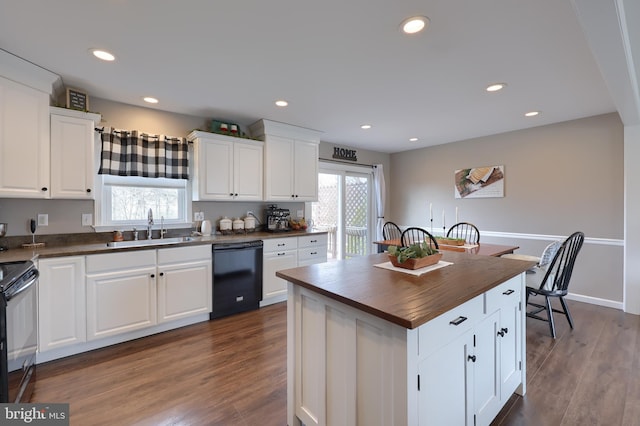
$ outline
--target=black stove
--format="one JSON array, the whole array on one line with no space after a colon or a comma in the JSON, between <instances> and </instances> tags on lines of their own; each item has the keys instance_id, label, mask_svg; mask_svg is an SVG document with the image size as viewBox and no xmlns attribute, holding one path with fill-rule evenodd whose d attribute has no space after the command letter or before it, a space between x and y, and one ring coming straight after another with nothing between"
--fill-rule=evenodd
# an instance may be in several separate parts
<instances>
[{"instance_id":1,"label":"black stove","mask_svg":"<svg viewBox=\"0 0 640 426\"><path fill-rule=\"evenodd\" d=\"M11 262L0 263L0 403L10 403L29 402L35 382L36 370L35 360L37 347L37 281L39 273L32 261Z\"/></svg>"}]
</instances>

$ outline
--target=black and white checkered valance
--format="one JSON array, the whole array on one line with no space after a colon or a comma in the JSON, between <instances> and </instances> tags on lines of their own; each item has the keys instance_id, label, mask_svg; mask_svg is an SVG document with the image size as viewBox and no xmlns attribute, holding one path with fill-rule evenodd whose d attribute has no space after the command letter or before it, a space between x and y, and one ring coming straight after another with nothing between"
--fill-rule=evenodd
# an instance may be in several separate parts
<instances>
[{"instance_id":1,"label":"black and white checkered valance","mask_svg":"<svg viewBox=\"0 0 640 426\"><path fill-rule=\"evenodd\" d=\"M163 135L154 135L140 134L136 131L116 130L109 127L102 130L102 148L100 168L98 173L120 176L137 176L157 178L189 179L188 162L188 145L185 138L170 138Z\"/></svg>"}]
</instances>

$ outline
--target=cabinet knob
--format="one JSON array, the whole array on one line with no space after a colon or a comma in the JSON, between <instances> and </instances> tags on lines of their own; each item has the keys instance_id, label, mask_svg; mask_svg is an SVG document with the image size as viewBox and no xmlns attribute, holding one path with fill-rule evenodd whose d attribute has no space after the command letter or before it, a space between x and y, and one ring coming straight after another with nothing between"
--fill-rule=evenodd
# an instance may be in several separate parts
<instances>
[{"instance_id":1,"label":"cabinet knob","mask_svg":"<svg viewBox=\"0 0 640 426\"><path fill-rule=\"evenodd\" d=\"M150 276L151 278L155 278L155 274L151 274Z\"/></svg>"},{"instance_id":2,"label":"cabinet knob","mask_svg":"<svg viewBox=\"0 0 640 426\"><path fill-rule=\"evenodd\" d=\"M232 193L229 194L232 198L234 194Z\"/></svg>"},{"instance_id":3,"label":"cabinet knob","mask_svg":"<svg viewBox=\"0 0 640 426\"><path fill-rule=\"evenodd\" d=\"M292 193L291 198L295 198L295 194L293 194Z\"/></svg>"},{"instance_id":4,"label":"cabinet knob","mask_svg":"<svg viewBox=\"0 0 640 426\"><path fill-rule=\"evenodd\" d=\"M238 195L238 193L236 193L233 195L237 197Z\"/></svg>"},{"instance_id":5,"label":"cabinet knob","mask_svg":"<svg viewBox=\"0 0 640 426\"><path fill-rule=\"evenodd\" d=\"M296 193L295 198L298 198L298 195Z\"/></svg>"},{"instance_id":6,"label":"cabinet knob","mask_svg":"<svg viewBox=\"0 0 640 426\"><path fill-rule=\"evenodd\" d=\"M47 187L43 187L40 189L44 192L45 192L49 189Z\"/></svg>"},{"instance_id":7,"label":"cabinet knob","mask_svg":"<svg viewBox=\"0 0 640 426\"><path fill-rule=\"evenodd\" d=\"M159 277L161 277L165 276L164 275L163 271L162 273L161 271L159 275L161 276Z\"/></svg>"},{"instance_id":8,"label":"cabinet knob","mask_svg":"<svg viewBox=\"0 0 640 426\"><path fill-rule=\"evenodd\" d=\"M91 189L89 188L87 188L86 191L87 193L91 193Z\"/></svg>"},{"instance_id":9,"label":"cabinet knob","mask_svg":"<svg viewBox=\"0 0 640 426\"><path fill-rule=\"evenodd\" d=\"M469 360L475 363L476 361L476 356L474 355L469 355L468 357L468 361Z\"/></svg>"}]
</instances>

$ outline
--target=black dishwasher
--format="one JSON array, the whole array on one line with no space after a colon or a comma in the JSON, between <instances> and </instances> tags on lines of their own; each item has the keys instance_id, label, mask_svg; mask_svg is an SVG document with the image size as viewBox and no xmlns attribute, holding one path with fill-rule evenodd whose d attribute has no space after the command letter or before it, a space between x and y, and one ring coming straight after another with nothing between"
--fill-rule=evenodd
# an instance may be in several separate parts
<instances>
[{"instance_id":1,"label":"black dishwasher","mask_svg":"<svg viewBox=\"0 0 640 426\"><path fill-rule=\"evenodd\" d=\"M210 317L212 319L259 308L259 304L262 298L263 254L263 242L259 240L245 242L213 244L213 307Z\"/></svg>"}]
</instances>

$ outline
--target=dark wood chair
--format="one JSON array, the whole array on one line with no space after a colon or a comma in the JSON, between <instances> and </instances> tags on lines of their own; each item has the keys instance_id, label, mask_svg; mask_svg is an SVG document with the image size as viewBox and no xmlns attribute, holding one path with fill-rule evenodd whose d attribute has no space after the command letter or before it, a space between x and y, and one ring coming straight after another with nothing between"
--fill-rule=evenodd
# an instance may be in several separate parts
<instances>
[{"instance_id":1,"label":"dark wood chair","mask_svg":"<svg viewBox=\"0 0 640 426\"><path fill-rule=\"evenodd\" d=\"M566 316L570 326L573 330L573 321L566 303L564 299L568 292L568 288L577 256L584 242L584 234L581 232L575 232L564 241L547 267L538 272L544 272L544 276L540 282L539 286L528 285L536 279L532 276L537 274L527 275L526 300L528 306L534 306L533 310L526 313L527 317L549 322L550 332L554 339L556 335L553 312L560 313ZM554 309L551 304L550 297L557 297L561 304L563 310ZM545 305L529 301L530 296L539 296L545 297ZM546 311L546 318L538 315L541 311Z\"/></svg>"},{"instance_id":2,"label":"dark wood chair","mask_svg":"<svg viewBox=\"0 0 640 426\"><path fill-rule=\"evenodd\" d=\"M401 238L402 231L399 226L394 223L389 221L383 225L383 232L382 230L384 240L400 240Z\"/></svg>"},{"instance_id":3,"label":"dark wood chair","mask_svg":"<svg viewBox=\"0 0 640 426\"><path fill-rule=\"evenodd\" d=\"M430 247L437 249L439 248L438 244L433 236L429 232L422 228L416 227L411 227L403 231L401 236L401 240L402 246L407 247L413 244L420 243L424 241L428 243Z\"/></svg>"},{"instance_id":4,"label":"dark wood chair","mask_svg":"<svg viewBox=\"0 0 640 426\"><path fill-rule=\"evenodd\" d=\"M480 240L480 234L478 228L474 225L470 223L466 222L461 222L452 226L448 231L446 237L453 238L464 238L465 241L470 244L478 244Z\"/></svg>"}]
</instances>

